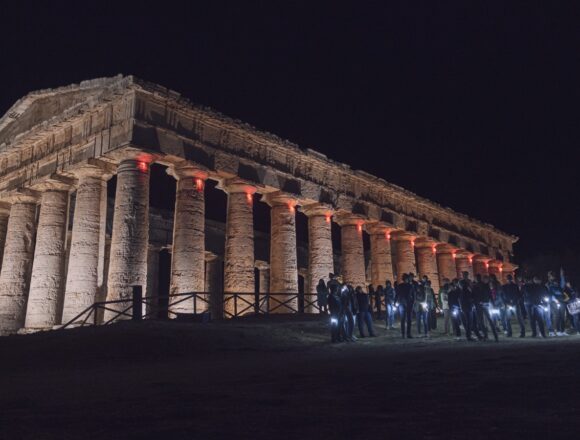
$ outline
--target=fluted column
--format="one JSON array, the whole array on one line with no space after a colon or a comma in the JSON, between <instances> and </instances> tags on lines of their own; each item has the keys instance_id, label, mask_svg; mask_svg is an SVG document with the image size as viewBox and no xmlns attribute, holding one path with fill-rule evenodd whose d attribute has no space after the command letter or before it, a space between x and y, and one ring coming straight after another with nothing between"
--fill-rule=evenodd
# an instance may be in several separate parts
<instances>
[{"instance_id":1,"label":"fluted column","mask_svg":"<svg viewBox=\"0 0 580 440\"><path fill-rule=\"evenodd\" d=\"M502 274L503 272L503 264L501 261L497 260L490 260L489 263L488 271L490 276L495 275L497 279L497 280L501 282L503 278Z\"/></svg>"},{"instance_id":2,"label":"fluted column","mask_svg":"<svg viewBox=\"0 0 580 440\"><path fill-rule=\"evenodd\" d=\"M66 253L69 205L71 185L55 182L43 184L37 230L35 249L25 323L26 329L47 329L61 322L65 283L64 268Z\"/></svg>"},{"instance_id":3,"label":"fluted column","mask_svg":"<svg viewBox=\"0 0 580 440\"><path fill-rule=\"evenodd\" d=\"M394 282L390 232L392 229L380 224L368 225L367 229L370 235L371 259L371 283L375 288L380 285L384 287L387 280Z\"/></svg>"},{"instance_id":4,"label":"fluted column","mask_svg":"<svg viewBox=\"0 0 580 440\"><path fill-rule=\"evenodd\" d=\"M331 207L320 203L305 206L301 209L308 218L308 273L305 280L306 282L305 293L316 294L316 287L320 279L328 280L329 273L334 273L333 250L331 232L331 226L333 211Z\"/></svg>"},{"instance_id":5,"label":"fluted column","mask_svg":"<svg viewBox=\"0 0 580 440\"><path fill-rule=\"evenodd\" d=\"M171 265L171 281L170 294L176 294L198 292L203 292L205 288L205 206L204 188L207 172L195 166L185 163L171 168L167 171L177 179L176 200L175 205L172 258ZM193 298L183 301L181 297L170 298L170 310L175 313L194 313L194 308ZM198 313L208 308L198 304L197 311ZM176 317L173 313L169 317Z\"/></svg>"},{"instance_id":6,"label":"fluted column","mask_svg":"<svg viewBox=\"0 0 580 440\"><path fill-rule=\"evenodd\" d=\"M418 272L421 277L427 276L431 282L431 285L435 292L438 292L440 286L439 275L437 266L436 251L436 244L432 241L423 237L416 239L415 244L417 263Z\"/></svg>"},{"instance_id":7,"label":"fluted column","mask_svg":"<svg viewBox=\"0 0 580 440\"><path fill-rule=\"evenodd\" d=\"M95 166L85 166L75 172L78 182L76 194L69 259L64 300L62 323L66 323L97 301L98 294L104 283L104 268L107 198L107 187L106 180L111 176L102 169Z\"/></svg>"},{"instance_id":8,"label":"fluted column","mask_svg":"<svg viewBox=\"0 0 580 440\"><path fill-rule=\"evenodd\" d=\"M412 273L417 274L414 247L415 236L405 232L398 232L390 234L396 242L395 246L396 256L395 264L397 272L397 281L401 282L404 274Z\"/></svg>"},{"instance_id":9,"label":"fluted column","mask_svg":"<svg viewBox=\"0 0 580 440\"><path fill-rule=\"evenodd\" d=\"M468 272L470 279L473 279L473 273L472 254L465 251L458 251L455 255L455 260L457 271L457 277L462 278L463 272Z\"/></svg>"},{"instance_id":10,"label":"fluted column","mask_svg":"<svg viewBox=\"0 0 580 440\"><path fill-rule=\"evenodd\" d=\"M488 275L488 270L489 262L490 258L482 255L475 255L472 259L473 271L474 275L482 275L480 276Z\"/></svg>"},{"instance_id":11,"label":"fluted column","mask_svg":"<svg viewBox=\"0 0 580 440\"><path fill-rule=\"evenodd\" d=\"M436 246L436 254L437 266L439 277L440 286L444 284L444 279L452 280L457 278L457 270L455 260L455 251L453 247L447 244L440 244Z\"/></svg>"},{"instance_id":12,"label":"fluted column","mask_svg":"<svg viewBox=\"0 0 580 440\"><path fill-rule=\"evenodd\" d=\"M207 300L212 319L218 319L223 318L223 305L221 301L223 292L222 281L222 260L214 253L207 251L205 253L205 286L204 290L209 294Z\"/></svg>"},{"instance_id":13,"label":"fluted column","mask_svg":"<svg viewBox=\"0 0 580 440\"><path fill-rule=\"evenodd\" d=\"M266 261L256 260L255 265L259 272L259 292L260 310L265 312L267 309L267 305L264 300L264 296L269 293L270 275L270 265Z\"/></svg>"},{"instance_id":14,"label":"fluted column","mask_svg":"<svg viewBox=\"0 0 580 440\"><path fill-rule=\"evenodd\" d=\"M338 217L337 221L341 228L341 244L342 268L343 282L350 284L354 287L361 286L366 292L366 277L363 238L363 227L365 220L357 215L346 214Z\"/></svg>"},{"instance_id":15,"label":"fluted column","mask_svg":"<svg viewBox=\"0 0 580 440\"><path fill-rule=\"evenodd\" d=\"M107 287L107 300L124 300L123 302L109 305L111 309L120 311L129 307L132 296L132 285L140 285L145 292L147 280L147 262L149 234L149 188L150 172L148 159L132 157L121 161L117 169L117 180L109 264ZM111 319L116 313L109 311L105 311L105 320ZM118 319L127 319L121 315Z\"/></svg>"},{"instance_id":16,"label":"fluted column","mask_svg":"<svg viewBox=\"0 0 580 440\"><path fill-rule=\"evenodd\" d=\"M0 334L7 334L14 333L24 326L26 308L33 258L36 228L37 198L32 194L13 195L7 229L2 268L0 274Z\"/></svg>"},{"instance_id":17,"label":"fluted column","mask_svg":"<svg viewBox=\"0 0 580 440\"><path fill-rule=\"evenodd\" d=\"M295 212L296 200L290 196L277 192L266 195L264 199L271 207L270 267L270 292L274 294L289 294L296 295L298 291L298 279ZM288 313L297 309L297 300L282 296L277 296L270 299L270 312L275 313ZM288 301L288 307L280 306L280 302Z\"/></svg>"},{"instance_id":18,"label":"fluted column","mask_svg":"<svg viewBox=\"0 0 580 440\"><path fill-rule=\"evenodd\" d=\"M0 203L0 269L1 271L4 249L6 238L7 230L10 212L10 204L6 203Z\"/></svg>"},{"instance_id":19,"label":"fluted column","mask_svg":"<svg viewBox=\"0 0 580 440\"><path fill-rule=\"evenodd\" d=\"M226 234L224 258L224 291L226 295L231 293L246 294L243 298L237 298L237 305L233 301L229 301L225 304L226 312L233 313L237 306L237 311L247 308L247 301L252 301L255 288L254 265L254 235L253 212L253 195L256 191L255 187L239 179L235 178L222 182L220 186L228 195L226 225Z\"/></svg>"}]
</instances>

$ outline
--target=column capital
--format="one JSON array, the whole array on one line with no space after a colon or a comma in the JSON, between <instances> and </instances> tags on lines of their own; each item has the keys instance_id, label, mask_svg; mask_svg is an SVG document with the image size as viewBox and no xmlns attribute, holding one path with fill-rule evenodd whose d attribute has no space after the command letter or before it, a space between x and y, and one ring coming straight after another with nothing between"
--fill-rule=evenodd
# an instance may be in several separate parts
<instances>
[{"instance_id":1,"label":"column capital","mask_svg":"<svg viewBox=\"0 0 580 440\"><path fill-rule=\"evenodd\" d=\"M463 249L457 249L457 250L455 253L455 257L458 258L469 258L471 263L471 260L473 260L474 256L474 254L473 253Z\"/></svg>"},{"instance_id":2,"label":"column capital","mask_svg":"<svg viewBox=\"0 0 580 440\"><path fill-rule=\"evenodd\" d=\"M383 222L379 221L375 221L369 220L371 221L366 222L365 228L367 232L371 235L388 235L390 239L390 233L396 229L390 226Z\"/></svg>"},{"instance_id":3,"label":"column capital","mask_svg":"<svg viewBox=\"0 0 580 440\"><path fill-rule=\"evenodd\" d=\"M414 244L415 242L415 247L420 248L428 248L432 249L434 253L437 251L437 242L429 237L420 236L415 239Z\"/></svg>"},{"instance_id":4,"label":"column capital","mask_svg":"<svg viewBox=\"0 0 580 440\"><path fill-rule=\"evenodd\" d=\"M6 202L0 202L0 216L8 216L10 213L10 204Z\"/></svg>"},{"instance_id":5,"label":"column capital","mask_svg":"<svg viewBox=\"0 0 580 440\"><path fill-rule=\"evenodd\" d=\"M417 236L417 235L410 233L406 231L395 231L391 233L391 238L396 241L410 241L414 242L416 240Z\"/></svg>"},{"instance_id":6,"label":"column capital","mask_svg":"<svg viewBox=\"0 0 580 440\"><path fill-rule=\"evenodd\" d=\"M314 204L309 204L301 207L300 210L302 212L308 217L315 216L319 216L332 217L334 214L334 209L331 205L322 203L312 203Z\"/></svg>"},{"instance_id":7,"label":"column capital","mask_svg":"<svg viewBox=\"0 0 580 440\"><path fill-rule=\"evenodd\" d=\"M104 180L109 180L116 172L117 166L113 164L96 160L91 160L86 163L76 168L67 171L73 176L78 179L85 177L89 177L100 178Z\"/></svg>"},{"instance_id":8,"label":"column capital","mask_svg":"<svg viewBox=\"0 0 580 440\"><path fill-rule=\"evenodd\" d=\"M268 262L261 260L255 260L255 268L256 268L260 271L264 270L268 270L270 269L270 265Z\"/></svg>"},{"instance_id":9,"label":"column capital","mask_svg":"<svg viewBox=\"0 0 580 440\"><path fill-rule=\"evenodd\" d=\"M133 160L150 164L156 161L159 157L159 155L149 152L148 152L132 147L123 148L114 150L107 152L107 157L119 163L129 160Z\"/></svg>"},{"instance_id":10,"label":"column capital","mask_svg":"<svg viewBox=\"0 0 580 440\"><path fill-rule=\"evenodd\" d=\"M53 174L47 179L32 186L33 189L41 192L50 191L71 191L75 188L76 184L76 179L71 178L55 174Z\"/></svg>"},{"instance_id":11,"label":"column capital","mask_svg":"<svg viewBox=\"0 0 580 440\"><path fill-rule=\"evenodd\" d=\"M187 178L207 180L209 174L206 168L201 166L197 165L185 161L178 164L172 165L168 167L166 172L177 180Z\"/></svg>"},{"instance_id":12,"label":"column capital","mask_svg":"<svg viewBox=\"0 0 580 440\"><path fill-rule=\"evenodd\" d=\"M437 253L444 254L449 253L454 254L457 250L457 248L447 243L437 243L436 246Z\"/></svg>"},{"instance_id":13,"label":"column capital","mask_svg":"<svg viewBox=\"0 0 580 440\"><path fill-rule=\"evenodd\" d=\"M283 206L285 205L295 210L295 206L298 204L298 200L296 196L291 194L280 192L282 191L277 191L262 195L262 200L270 206L272 207L277 206Z\"/></svg>"},{"instance_id":14,"label":"column capital","mask_svg":"<svg viewBox=\"0 0 580 440\"><path fill-rule=\"evenodd\" d=\"M356 226L361 227L369 220L363 216L358 214L341 212L335 216L335 220L341 227L346 226Z\"/></svg>"},{"instance_id":15,"label":"column capital","mask_svg":"<svg viewBox=\"0 0 580 440\"><path fill-rule=\"evenodd\" d=\"M488 263L491 259L491 257L485 255L479 254L474 254L472 257L473 261L476 261L484 263Z\"/></svg>"},{"instance_id":16,"label":"column capital","mask_svg":"<svg viewBox=\"0 0 580 440\"><path fill-rule=\"evenodd\" d=\"M246 181L242 179L237 177L227 178L221 179L216 187L220 189L229 194L234 193L243 193L247 194L252 195L257 192L257 185Z\"/></svg>"},{"instance_id":17,"label":"column capital","mask_svg":"<svg viewBox=\"0 0 580 440\"><path fill-rule=\"evenodd\" d=\"M502 270L504 265L505 264L501 261L497 260L490 260L488 261L489 267L499 268L497 269Z\"/></svg>"},{"instance_id":18,"label":"column capital","mask_svg":"<svg viewBox=\"0 0 580 440\"><path fill-rule=\"evenodd\" d=\"M35 190L28 188L23 188L4 193L0 197L0 201L8 204L19 203L38 203L41 193Z\"/></svg>"}]
</instances>

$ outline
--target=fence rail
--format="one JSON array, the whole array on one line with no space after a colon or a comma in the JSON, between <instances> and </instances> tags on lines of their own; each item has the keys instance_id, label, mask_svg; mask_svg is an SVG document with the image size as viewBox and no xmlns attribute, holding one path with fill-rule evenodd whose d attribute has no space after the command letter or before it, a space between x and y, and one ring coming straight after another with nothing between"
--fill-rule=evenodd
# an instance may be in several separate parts
<instances>
[{"instance_id":1,"label":"fence rail","mask_svg":"<svg viewBox=\"0 0 580 440\"><path fill-rule=\"evenodd\" d=\"M140 286L134 286L131 298L108 301L96 302L63 325L63 329L71 327L105 325L121 320L165 319L183 316L198 317L202 319L211 317L216 318L233 318L245 315L262 315L282 313L319 313L321 309L317 302L317 294L303 293L231 293L197 292L174 294L163 296L156 295L143 297Z\"/></svg>"}]
</instances>

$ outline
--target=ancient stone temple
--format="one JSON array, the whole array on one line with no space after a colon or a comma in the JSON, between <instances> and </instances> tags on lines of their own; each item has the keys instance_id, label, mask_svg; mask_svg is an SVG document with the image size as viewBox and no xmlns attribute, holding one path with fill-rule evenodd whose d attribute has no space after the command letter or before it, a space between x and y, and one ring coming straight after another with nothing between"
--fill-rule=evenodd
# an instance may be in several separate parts
<instances>
[{"instance_id":1,"label":"ancient stone temple","mask_svg":"<svg viewBox=\"0 0 580 440\"><path fill-rule=\"evenodd\" d=\"M296 294L300 289L313 293L319 279L327 279L329 272L339 272L346 282L365 287L401 278L402 273L411 272L429 276L437 292L441 279L456 277L461 271L503 277L514 271L512 245L518 238L425 199L377 177L335 161L311 149L305 149L186 100L175 92L128 75L87 81L65 87L34 92L17 101L0 120L0 334L51 328L69 320L98 300L127 300L134 285L142 286L147 295L155 295L165 282L170 293L260 293ZM150 207L150 193L156 186L151 168L162 166L175 182L174 207L169 213ZM205 211L212 202L208 185L228 198L224 223L207 220ZM269 234L254 229L257 203L269 211ZM182 313L193 312L191 302L169 302L169 306ZM307 238L297 239L297 216L307 221ZM160 261L169 261L166 278L159 273ZM123 307L123 301L110 308Z\"/></svg>"}]
</instances>

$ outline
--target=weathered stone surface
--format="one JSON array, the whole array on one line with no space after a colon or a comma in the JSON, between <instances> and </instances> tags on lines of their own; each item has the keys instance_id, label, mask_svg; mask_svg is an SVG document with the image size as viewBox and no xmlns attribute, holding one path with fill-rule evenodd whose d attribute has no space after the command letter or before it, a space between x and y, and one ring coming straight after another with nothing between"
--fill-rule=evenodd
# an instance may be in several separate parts
<instances>
[{"instance_id":1,"label":"weathered stone surface","mask_svg":"<svg viewBox=\"0 0 580 440\"><path fill-rule=\"evenodd\" d=\"M332 208L324 204L314 204L303 207L302 210L308 217L308 274L306 278L306 285L305 292L314 294L316 291L316 286L321 278L327 282L329 279L329 273L334 273L333 250L331 232L331 225L333 212Z\"/></svg>"},{"instance_id":2,"label":"weathered stone surface","mask_svg":"<svg viewBox=\"0 0 580 440\"><path fill-rule=\"evenodd\" d=\"M147 263L149 219L148 213L149 205L149 182L150 174L148 162L146 158L140 160L134 158L122 160L117 169L117 183L110 253L107 287L107 301L124 300L119 303L108 305L111 309L121 311L129 307L132 296L132 286L140 285L145 293L147 278ZM117 314L108 310L105 314L105 321L111 318Z\"/></svg>"},{"instance_id":3,"label":"weathered stone surface","mask_svg":"<svg viewBox=\"0 0 580 440\"><path fill-rule=\"evenodd\" d=\"M427 276L431 282L432 287L436 293L439 291L440 285L436 254L436 245L432 240L418 239L415 242L416 257L419 276Z\"/></svg>"},{"instance_id":4,"label":"weathered stone surface","mask_svg":"<svg viewBox=\"0 0 580 440\"><path fill-rule=\"evenodd\" d=\"M350 284L354 287L361 286L366 292L366 280L364 251L362 234L363 230L364 220L358 216L342 215L337 220L341 228L342 275L345 283Z\"/></svg>"},{"instance_id":5,"label":"weathered stone surface","mask_svg":"<svg viewBox=\"0 0 580 440\"><path fill-rule=\"evenodd\" d=\"M65 282L64 271L69 205L69 187L63 189L60 183L54 187L50 186L42 192L36 238L36 242L25 324L26 329L47 329L59 323L62 315Z\"/></svg>"},{"instance_id":6,"label":"weathered stone surface","mask_svg":"<svg viewBox=\"0 0 580 440\"><path fill-rule=\"evenodd\" d=\"M237 304L229 300L225 305L227 313L233 313L247 308L247 303L252 301L255 288L254 269L255 258L254 252L253 196L256 191L255 187L239 179L233 179L222 182L221 188L228 194L224 262L224 291L226 295L231 293L252 294L236 300Z\"/></svg>"},{"instance_id":7,"label":"weathered stone surface","mask_svg":"<svg viewBox=\"0 0 580 440\"><path fill-rule=\"evenodd\" d=\"M462 252L457 252L455 255L455 260L457 271L457 278L461 278L463 272L468 272L470 278L473 279L473 272L472 255L468 253Z\"/></svg>"},{"instance_id":8,"label":"weathered stone surface","mask_svg":"<svg viewBox=\"0 0 580 440\"><path fill-rule=\"evenodd\" d=\"M0 204L0 268L2 267L2 263L5 244L7 231L10 212L10 204Z\"/></svg>"},{"instance_id":9,"label":"weathered stone surface","mask_svg":"<svg viewBox=\"0 0 580 440\"><path fill-rule=\"evenodd\" d=\"M390 232L391 228L378 224L368 226L370 238L371 254L371 283L375 288L380 285L384 287L387 280L394 282L391 242Z\"/></svg>"},{"instance_id":10,"label":"weathered stone surface","mask_svg":"<svg viewBox=\"0 0 580 440\"><path fill-rule=\"evenodd\" d=\"M26 307L34 250L36 227L36 214L37 208L35 199L29 197L15 198L11 207L7 230L2 269L0 273L0 334L14 333L24 326Z\"/></svg>"},{"instance_id":11,"label":"weathered stone surface","mask_svg":"<svg viewBox=\"0 0 580 440\"><path fill-rule=\"evenodd\" d=\"M474 275L488 275L488 263L490 259L487 257L480 255L475 255L472 261L473 265L473 269Z\"/></svg>"},{"instance_id":12,"label":"weathered stone surface","mask_svg":"<svg viewBox=\"0 0 580 440\"><path fill-rule=\"evenodd\" d=\"M489 262L489 268L488 266L489 275L495 275L497 279L497 280L501 282L503 278L503 263L500 261L496 260L492 260L490 261Z\"/></svg>"},{"instance_id":13,"label":"weathered stone surface","mask_svg":"<svg viewBox=\"0 0 580 440\"><path fill-rule=\"evenodd\" d=\"M279 193L266 195L265 200L271 207L271 229L270 252L270 294L298 294L298 277L296 235L295 212L296 201L293 197ZM270 299L270 312L275 313L287 313L297 308L297 300L282 295ZM287 301L287 307L280 305Z\"/></svg>"},{"instance_id":14,"label":"weathered stone surface","mask_svg":"<svg viewBox=\"0 0 580 440\"><path fill-rule=\"evenodd\" d=\"M198 167L186 163L169 170L177 180L176 200L174 218L173 244L170 293L175 294L204 292L205 286L205 201L204 190L207 173ZM171 299L170 310L175 313L194 313L194 308L193 298L184 301L182 297L176 297ZM208 308L202 304L196 312L202 312Z\"/></svg>"},{"instance_id":15,"label":"weathered stone surface","mask_svg":"<svg viewBox=\"0 0 580 440\"><path fill-rule=\"evenodd\" d=\"M397 281L401 282L403 274L410 273L417 274L415 256L414 246L413 242L415 238L413 235L397 232L392 234L392 238L394 239L395 243L396 259L395 263L397 272Z\"/></svg>"},{"instance_id":16,"label":"weathered stone surface","mask_svg":"<svg viewBox=\"0 0 580 440\"><path fill-rule=\"evenodd\" d=\"M104 283L104 268L105 230L107 202L107 191L106 180L109 176L103 169L93 166L86 166L77 170L78 184L75 203L70 250L62 319L63 324L67 323L96 301L98 294Z\"/></svg>"},{"instance_id":17,"label":"weathered stone surface","mask_svg":"<svg viewBox=\"0 0 580 440\"><path fill-rule=\"evenodd\" d=\"M439 276L439 280L441 287L444 283L444 279L447 278L450 282L457 277L457 271L455 261L454 253L454 249L448 245L444 244L442 245L437 245L437 252L436 257Z\"/></svg>"}]
</instances>

